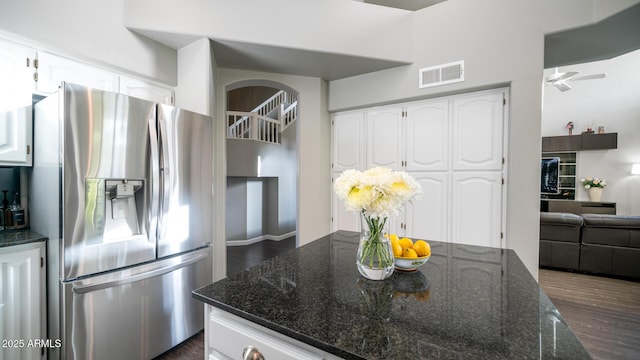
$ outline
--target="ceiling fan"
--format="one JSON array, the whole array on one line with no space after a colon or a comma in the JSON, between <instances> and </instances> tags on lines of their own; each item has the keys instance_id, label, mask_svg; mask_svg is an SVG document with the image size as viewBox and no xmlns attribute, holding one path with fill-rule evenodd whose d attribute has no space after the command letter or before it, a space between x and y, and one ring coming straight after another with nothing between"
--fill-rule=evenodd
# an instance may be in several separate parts
<instances>
[{"instance_id":1,"label":"ceiling fan","mask_svg":"<svg viewBox=\"0 0 640 360\"><path fill-rule=\"evenodd\" d=\"M576 71L571 71L559 73L558 68L555 68L555 73L549 76L545 79L546 84L554 86L563 92L573 88L566 82L569 81L576 81L585 80L598 79L606 77L606 73L592 74L593 75L575 76L580 73Z\"/></svg>"}]
</instances>

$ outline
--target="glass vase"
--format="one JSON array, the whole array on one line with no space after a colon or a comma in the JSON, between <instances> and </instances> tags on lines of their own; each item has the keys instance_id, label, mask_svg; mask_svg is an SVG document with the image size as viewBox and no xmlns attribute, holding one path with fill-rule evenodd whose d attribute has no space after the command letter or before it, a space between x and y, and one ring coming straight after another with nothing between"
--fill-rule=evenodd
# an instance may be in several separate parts
<instances>
[{"instance_id":1,"label":"glass vase","mask_svg":"<svg viewBox=\"0 0 640 360\"><path fill-rule=\"evenodd\" d=\"M371 280L383 280L388 278L393 274L395 261L389 238L384 236L388 227L388 218L384 217L375 217L369 216L365 213L361 213L361 233L357 256L357 267L360 274L364 277Z\"/></svg>"}]
</instances>

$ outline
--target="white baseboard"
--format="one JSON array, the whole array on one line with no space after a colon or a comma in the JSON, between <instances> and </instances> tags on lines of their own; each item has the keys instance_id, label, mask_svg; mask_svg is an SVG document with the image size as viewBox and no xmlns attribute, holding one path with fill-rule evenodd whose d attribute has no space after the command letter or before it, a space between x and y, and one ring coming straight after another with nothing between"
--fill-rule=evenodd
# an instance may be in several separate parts
<instances>
[{"instance_id":1,"label":"white baseboard","mask_svg":"<svg viewBox=\"0 0 640 360\"><path fill-rule=\"evenodd\" d=\"M296 235L296 230L288 233L280 235L263 235L249 239L243 240L226 240L226 246L244 246L254 244L266 240L278 241L286 239Z\"/></svg>"}]
</instances>

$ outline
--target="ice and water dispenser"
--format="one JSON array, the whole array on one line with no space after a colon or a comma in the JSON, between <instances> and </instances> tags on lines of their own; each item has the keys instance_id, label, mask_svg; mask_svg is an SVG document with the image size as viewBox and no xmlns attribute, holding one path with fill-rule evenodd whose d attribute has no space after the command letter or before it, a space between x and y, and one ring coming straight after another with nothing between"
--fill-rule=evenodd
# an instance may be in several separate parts
<instances>
[{"instance_id":1,"label":"ice and water dispenser","mask_svg":"<svg viewBox=\"0 0 640 360\"><path fill-rule=\"evenodd\" d=\"M87 239L88 243L105 243L128 240L141 236L146 236L144 228L140 221L144 216L143 210L145 206L144 192L143 190L144 184L143 180L116 179L85 179L86 193L85 212Z\"/></svg>"}]
</instances>

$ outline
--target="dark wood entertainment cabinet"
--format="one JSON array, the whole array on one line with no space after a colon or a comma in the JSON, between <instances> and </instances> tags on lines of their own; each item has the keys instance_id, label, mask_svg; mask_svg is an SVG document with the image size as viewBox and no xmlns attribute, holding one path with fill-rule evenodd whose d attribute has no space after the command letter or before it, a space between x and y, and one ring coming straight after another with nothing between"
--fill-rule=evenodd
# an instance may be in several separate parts
<instances>
[{"instance_id":1,"label":"dark wood entertainment cabinet","mask_svg":"<svg viewBox=\"0 0 640 360\"><path fill-rule=\"evenodd\" d=\"M560 212L578 214L578 215L587 213L598 214L609 214L616 215L616 203L610 202L575 201L571 200L564 200L542 199L540 209L541 212Z\"/></svg>"}]
</instances>

